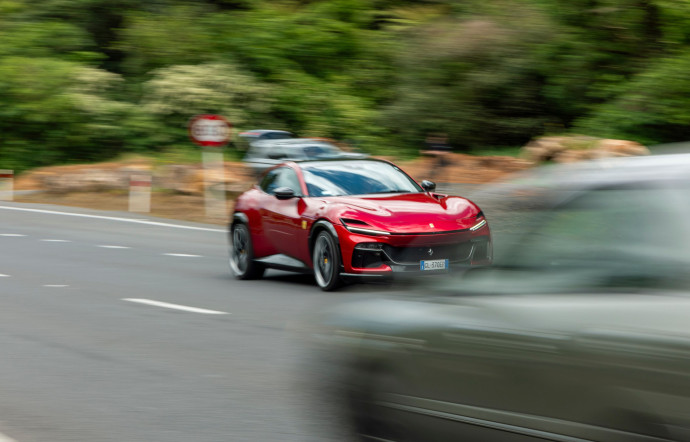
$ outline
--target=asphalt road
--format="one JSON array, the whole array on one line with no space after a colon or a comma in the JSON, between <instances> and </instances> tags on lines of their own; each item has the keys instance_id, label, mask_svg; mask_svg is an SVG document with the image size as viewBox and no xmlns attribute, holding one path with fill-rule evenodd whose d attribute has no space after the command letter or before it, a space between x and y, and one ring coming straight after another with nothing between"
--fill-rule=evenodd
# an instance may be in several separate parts
<instances>
[{"instance_id":1,"label":"asphalt road","mask_svg":"<svg viewBox=\"0 0 690 442\"><path fill-rule=\"evenodd\" d=\"M396 287L350 286L338 293L321 293L310 277L270 271L262 281L236 281L230 276L227 264L227 240L225 231L214 226L60 207L1 203L0 216L0 442L201 441L335 441L343 438L329 425L327 407L314 407L314 397L304 376L309 350L303 339L311 314L338 301L391 291Z\"/></svg>"}]
</instances>

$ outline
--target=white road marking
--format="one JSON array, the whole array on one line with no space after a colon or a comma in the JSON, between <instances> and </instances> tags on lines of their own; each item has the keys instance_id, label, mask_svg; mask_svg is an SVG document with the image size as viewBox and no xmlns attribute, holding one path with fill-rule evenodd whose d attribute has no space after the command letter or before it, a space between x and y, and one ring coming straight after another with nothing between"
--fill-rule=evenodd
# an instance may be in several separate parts
<instances>
[{"instance_id":1,"label":"white road marking","mask_svg":"<svg viewBox=\"0 0 690 442\"><path fill-rule=\"evenodd\" d=\"M4 274L0 274L0 277L10 277L10 275Z\"/></svg>"},{"instance_id":2,"label":"white road marking","mask_svg":"<svg viewBox=\"0 0 690 442\"><path fill-rule=\"evenodd\" d=\"M51 210L37 209L19 207L1 206L0 204L0 209L9 210L58 215L80 217L95 219L100 219L114 221L125 222L149 225L174 228L194 230L216 232L226 233L227 229L219 229L190 226L167 223L137 219L85 214L79 213L64 212Z\"/></svg>"},{"instance_id":3,"label":"white road marking","mask_svg":"<svg viewBox=\"0 0 690 442\"><path fill-rule=\"evenodd\" d=\"M163 255L167 256L180 257L202 257L202 255L187 254L177 253L164 253Z\"/></svg>"},{"instance_id":4,"label":"white road marking","mask_svg":"<svg viewBox=\"0 0 690 442\"><path fill-rule=\"evenodd\" d=\"M3 233L4 234L0 234L0 236L5 237L24 237L27 235L21 234ZM1 439L0 442L2 442Z\"/></svg>"},{"instance_id":5,"label":"white road marking","mask_svg":"<svg viewBox=\"0 0 690 442\"><path fill-rule=\"evenodd\" d=\"M0 434L0 442L17 442L16 440L9 437L1 433Z\"/></svg>"},{"instance_id":6,"label":"white road marking","mask_svg":"<svg viewBox=\"0 0 690 442\"><path fill-rule=\"evenodd\" d=\"M111 249L129 249L130 247L125 246L111 245L97 245L97 247Z\"/></svg>"},{"instance_id":7,"label":"white road marking","mask_svg":"<svg viewBox=\"0 0 690 442\"><path fill-rule=\"evenodd\" d=\"M160 307L179 310L197 313L208 314L225 315L230 313L218 311L199 308L180 305L146 299L124 298L121 300L125 301L138 303Z\"/></svg>"},{"instance_id":8,"label":"white road marking","mask_svg":"<svg viewBox=\"0 0 690 442\"><path fill-rule=\"evenodd\" d=\"M68 286L70 285L54 284L45 284L47 285L43 285L43 287L56 288L70 287Z\"/></svg>"},{"instance_id":9,"label":"white road marking","mask_svg":"<svg viewBox=\"0 0 690 442\"><path fill-rule=\"evenodd\" d=\"M72 241L61 239L42 239L39 241L48 242L62 242L67 243L65 242L70 242Z\"/></svg>"}]
</instances>

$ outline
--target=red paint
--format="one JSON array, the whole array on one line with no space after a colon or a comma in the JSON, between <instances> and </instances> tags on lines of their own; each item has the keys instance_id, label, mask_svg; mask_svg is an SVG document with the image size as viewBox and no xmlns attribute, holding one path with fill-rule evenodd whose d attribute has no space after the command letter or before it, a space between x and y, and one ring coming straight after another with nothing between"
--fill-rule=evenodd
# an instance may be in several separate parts
<instances>
[{"instance_id":1,"label":"red paint","mask_svg":"<svg viewBox=\"0 0 690 442\"><path fill-rule=\"evenodd\" d=\"M280 253L296 258L311 268L312 264L309 236L316 221L325 220L335 227L337 234L345 273L364 274L368 273L390 274L393 270L385 263L375 268L356 268L351 265L357 243L375 242L397 247L437 247L479 240L488 242L490 248L491 235L488 224L474 231L468 230L484 218L476 218L481 209L468 199L456 196L435 196L428 192L355 196L303 197L280 200L255 186L238 197L234 212L242 212L248 217L255 257L260 258ZM351 232L340 221L344 218L357 220L368 224L360 227L392 233L389 235L370 235ZM298 174L302 194L307 194L307 186L298 163L286 163ZM488 259L473 260L469 265L485 265L491 262L489 253ZM442 259L446 257L437 255L427 259Z\"/></svg>"}]
</instances>

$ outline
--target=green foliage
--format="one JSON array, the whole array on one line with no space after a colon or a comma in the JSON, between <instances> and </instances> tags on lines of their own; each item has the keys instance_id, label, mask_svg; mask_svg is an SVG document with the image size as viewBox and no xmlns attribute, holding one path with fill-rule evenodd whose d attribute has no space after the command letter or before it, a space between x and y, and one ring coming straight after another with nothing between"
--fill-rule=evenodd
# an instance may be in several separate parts
<instances>
[{"instance_id":1,"label":"green foliage","mask_svg":"<svg viewBox=\"0 0 690 442\"><path fill-rule=\"evenodd\" d=\"M676 56L662 59L624 85L616 99L601 105L589 116L578 121L576 125L577 129L596 136L637 140L643 143L656 144L690 139L690 79L687 74L690 68L690 50Z\"/></svg>"},{"instance_id":2,"label":"green foliage","mask_svg":"<svg viewBox=\"0 0 690 442\"><path fill-rule=\"evenodd\" d=\"M125 54L121 67L125 73L134 76L141 77L156 69L167 66L183 64L197 64L215 59L218 49L215 43L214 28L208 26L208 15L211 10L208 5L182 4L166 8L164 15L155 12L135 10L125 17L123 27L120 33L120 40L112 43L113 47Z\"/></svg>"},{"instance_id":3,"label":"green foliage","mask_svg":"<svg viewBox=\"0 0 690 442\"><path fill-rule=\"evenodd\" d=\"M221 114L230 120L236 128L248 128L270 121L273 103L273 94L271 88L257 81L250 75L231 64L181 65L158 69L151 74L151 78L142 85L141 107L132 125L136 124L140 135L136 138L140 146L157 149L188 144L187 125L189 119L196 114Z\"/></svg>"},{"instance_id":4,"label":"green foliage","mask_svg":"<svg viewBox=\"0 0 690 442\"><path fill-rule=\"evenodd\" d=\"M0 61L0 131L4 135L0 139L0 162L12 168L19 169L58 162L85 161L104 159L120 152L128 133L120 123L133 106L115 99L116 91L121 80L117 75L93 68L82 66L74 62L45 58L3 57Z\"/></svg>"},{"instance_id":5,"label":"green foliage","mask_svg":"<svg viewBox=\"0 0 690 442\"><path fill-rule=\"evenodd\" d=\"M170 157L196 155L185 131L188 119L198 113L223 113L238 129L275 128L349 141L367 152L391 155L416 155L428 132L446 132L454 149L486 153L496 146L519 146L532 137L554 131L575 131L589 135L628 138L647 143L682 141L690 137L689 84L684 74L690 67L690 0L366 0L41 0L0 0L0 168L25 168L54 163L99 160L129 152L173 152Z\"/></svg>"},{"instance_id":6,"label":"green foliage","mask_svg":"<svg viewBox=\"0 0 690 442\"><path fill-rule=\"evenodd\" d=\"M457 148L470 149L488 145L520 144L539 132L548 118L542 111L541 82L532 51L549 38L548 20L535 11L512 9L514 21L499 17L477 16L467 19L444 20L435 22L433 27L423 26L413 36L400 60L399 98L390 104L383 123L392 128L411 146L421 147L427 134L431 132L442 132L448 134L449 142ZM529 32L522 31L521 27L528 27Z\"/></svg>"}]
</instances>

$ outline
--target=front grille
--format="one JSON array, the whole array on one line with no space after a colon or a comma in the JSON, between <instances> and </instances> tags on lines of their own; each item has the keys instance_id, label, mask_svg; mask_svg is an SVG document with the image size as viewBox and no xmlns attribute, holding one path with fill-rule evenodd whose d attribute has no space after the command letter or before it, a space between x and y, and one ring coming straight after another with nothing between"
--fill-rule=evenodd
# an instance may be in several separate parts
<instances>
[{"instance_id":1,"label":"front grille","mask_svg":"<svg viewBox=\"0 0 690 442\"><path fill-rule=\"evenodd\" d=\"M356 268L374 268L379 267L383 264L382 259L382 254L380 251L366 250L358 250L356 248L352 256L352 266Z\"/></svg>"},{"instance_id":2,"label":"front grille","mask_svg":"<svg viewBox=\"0 0 690 442\"><path fill-rule=\"evenodd\" d=\"M480 241L475 244L475 249L473 255L473 261L481 261L491 259L489 252L489 245L488 241Z\"/></svg>"},{"instance_id":3,"label":"front grille","mask_svg":"<svg viewBox=\"0 0 690 442\"><path fill-rule=\"evenodd\" d=\"M383 246L383 251L393 263L400 264L419 264L420 260L448 259L452 262L465 261L469 259L472 252L473 244L469 241L461 243L431 246L395 247L387 244Z\"/></svg>"}]
</instances>

